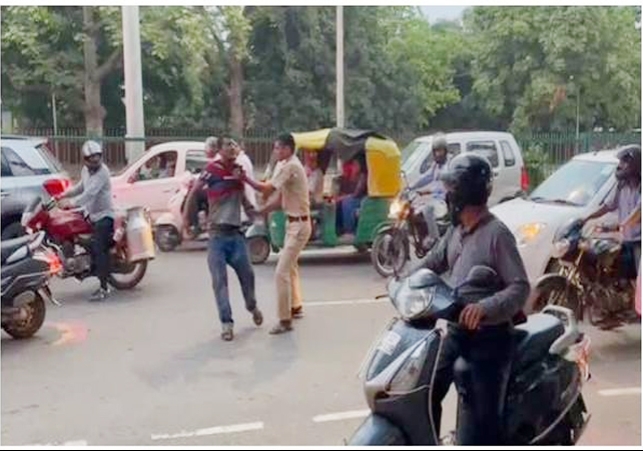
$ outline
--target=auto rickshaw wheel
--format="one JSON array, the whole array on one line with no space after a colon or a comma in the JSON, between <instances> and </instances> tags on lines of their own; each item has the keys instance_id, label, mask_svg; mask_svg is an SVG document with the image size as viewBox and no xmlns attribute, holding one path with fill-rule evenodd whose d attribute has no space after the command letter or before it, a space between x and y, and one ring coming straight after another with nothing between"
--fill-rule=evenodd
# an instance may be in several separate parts
<instances>
[{"instance_id":1,"label":"auto rickshaw wheel","mask_svg":"<svg viewBox=\"0 0 643 451\"><path fill-rule=\"evenodd\" d=\"M270 255L271 251L271 247L270 243L267 238L260 236L256 236L248 239L248 247L252 264L263 264L267 260Z\"/></svg>"}]
</instances>

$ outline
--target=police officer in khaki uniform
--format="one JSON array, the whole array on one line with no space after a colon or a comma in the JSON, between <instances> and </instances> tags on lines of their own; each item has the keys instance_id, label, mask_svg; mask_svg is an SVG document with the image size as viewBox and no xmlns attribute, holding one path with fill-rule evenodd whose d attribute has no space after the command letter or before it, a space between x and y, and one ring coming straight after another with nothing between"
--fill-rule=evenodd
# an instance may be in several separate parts
<instances>
[{"instance_id":1,"label":"police officer in khaki uniform","mask_svg":"<svg viewBox=\"0 0 643 451\"><path fill-rule=\"evenodd\" d=\"M302 316L302 298L298 267L298 259L301 252L309 240L311 232L310 204L307 177L303 165L295 154L295 142L291 134L286 134L279 137L274 143L274 152L280 164L269 182L259 182L246 178L248 184L268 197L275 192L279 192L280 204L287 217L287 227L284 247L281 252L276 271L276 281L278 300L278 312L280 321L269 333L274 334L280 334L292 330L292 318ZM274 204L269 204L259 209L259 213L266 213L278 206Z\"/></svg>"}]
</instances>

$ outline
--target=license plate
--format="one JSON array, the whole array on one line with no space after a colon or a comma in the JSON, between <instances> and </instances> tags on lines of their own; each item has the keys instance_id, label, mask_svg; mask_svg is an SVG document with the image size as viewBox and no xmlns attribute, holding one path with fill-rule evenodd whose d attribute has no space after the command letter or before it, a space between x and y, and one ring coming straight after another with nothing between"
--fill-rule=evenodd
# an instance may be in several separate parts
<instances>
[{"instance_id":1,"label":"license plate","mask_svg":"<svg viewBox=\"0 0 643 451\"><path fill-rule=\"evenodd\" d=\"M389 331L383 338L378 346L377 350L389 356L393 354L395 350L401 339L401 336L397 333L393 331Z\"/></svg>"}]
</instances>

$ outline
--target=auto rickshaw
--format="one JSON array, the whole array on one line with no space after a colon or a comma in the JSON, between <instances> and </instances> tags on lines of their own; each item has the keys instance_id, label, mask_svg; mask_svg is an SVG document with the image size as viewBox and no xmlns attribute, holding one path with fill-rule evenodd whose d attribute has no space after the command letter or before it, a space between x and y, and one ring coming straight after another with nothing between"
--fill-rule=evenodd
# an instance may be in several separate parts
<instances>
[{"instance_id":1,"label":"auto rickshaw","mask_svg":"<svg viewBox=\"0 0 643 451\"><path fill-rule=\"evenodd\" d=\"M367 195L362 199L356 214L356 231L348 236L339 236L336 225L337 199L342 176L335 176L330 191L324 193L324 202L318 209L311 209L313 232L307 247L330 248L338 246L351 245L361 252L367 252L378 231L387 221L390 203L401 190L401 152L394 141L373 131L334 128L293 134L298 155L302 157L303 150L318 153L318 161L323 172L327 170L334 155L344 163L360 158L365 159L367 172ZM261 263L268 258L270 248L277 253L284 245L286 226L286 217L283 211L276 211L269 216L267 230L254 226L247 235L253 263ZM260 233L267 239L263 246L258 245Z\"/></svg>"}]
</instances>

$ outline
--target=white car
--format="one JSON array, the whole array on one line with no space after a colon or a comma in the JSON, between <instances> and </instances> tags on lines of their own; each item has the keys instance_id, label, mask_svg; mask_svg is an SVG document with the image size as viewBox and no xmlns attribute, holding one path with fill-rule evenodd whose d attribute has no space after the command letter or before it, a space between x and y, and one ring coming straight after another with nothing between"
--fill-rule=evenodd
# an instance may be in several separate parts
<instances>
[{"instance_id":1,"label":"white car","mask_svg":"<svg viewBox=\"0 0 643 451\"><path fill-rule=\"evenodd\" d=\"M493 191L489 200L491 206L518 197L528 190L529 182L527 172L520 147L512 134L503 132L482 131L474 132L454 132L445 134L449 154L453 156L461 152L474 152L487 158L493 166L494 180ZM418 137L402 150L402 167L409 184L413 185L428 171L433 160L432 147L433 135Z\"/></svg>"},{"instance_id":2,"label":"white car","mask_svg":"<svg viewBox=\"0 0 643 451\"><path fill-rule=\"evenodd\" d=\"M112 187L113 197L117 205L143 206L149 208L154 223L162 213L167 211L170 198L181 189L181 184L187 172L195 174L201 171L207 164L204 141L182 141L180 142L167 142L150 147L141 157L112 178Z\"/></svg>"},{"instance_id":3,"label":"white car","mask_svg":"<svg viewBox=\"0 0 643 451\"><path fill-rule=\"evenodd\" d=\"M535 284L538 279L552 268L554 245L557 232L575 219L585 218L598 209L602 203L612 196L616 187L615 170L618 164L617 154L618 149L578 155L561 167L535 189L529 197L513 200L493 207L491 211L510 228L515 237L531 283ZM614 214L589 222L584 231L590 230L594 225L613 222Z\"/></svg>"}]
</instances>

